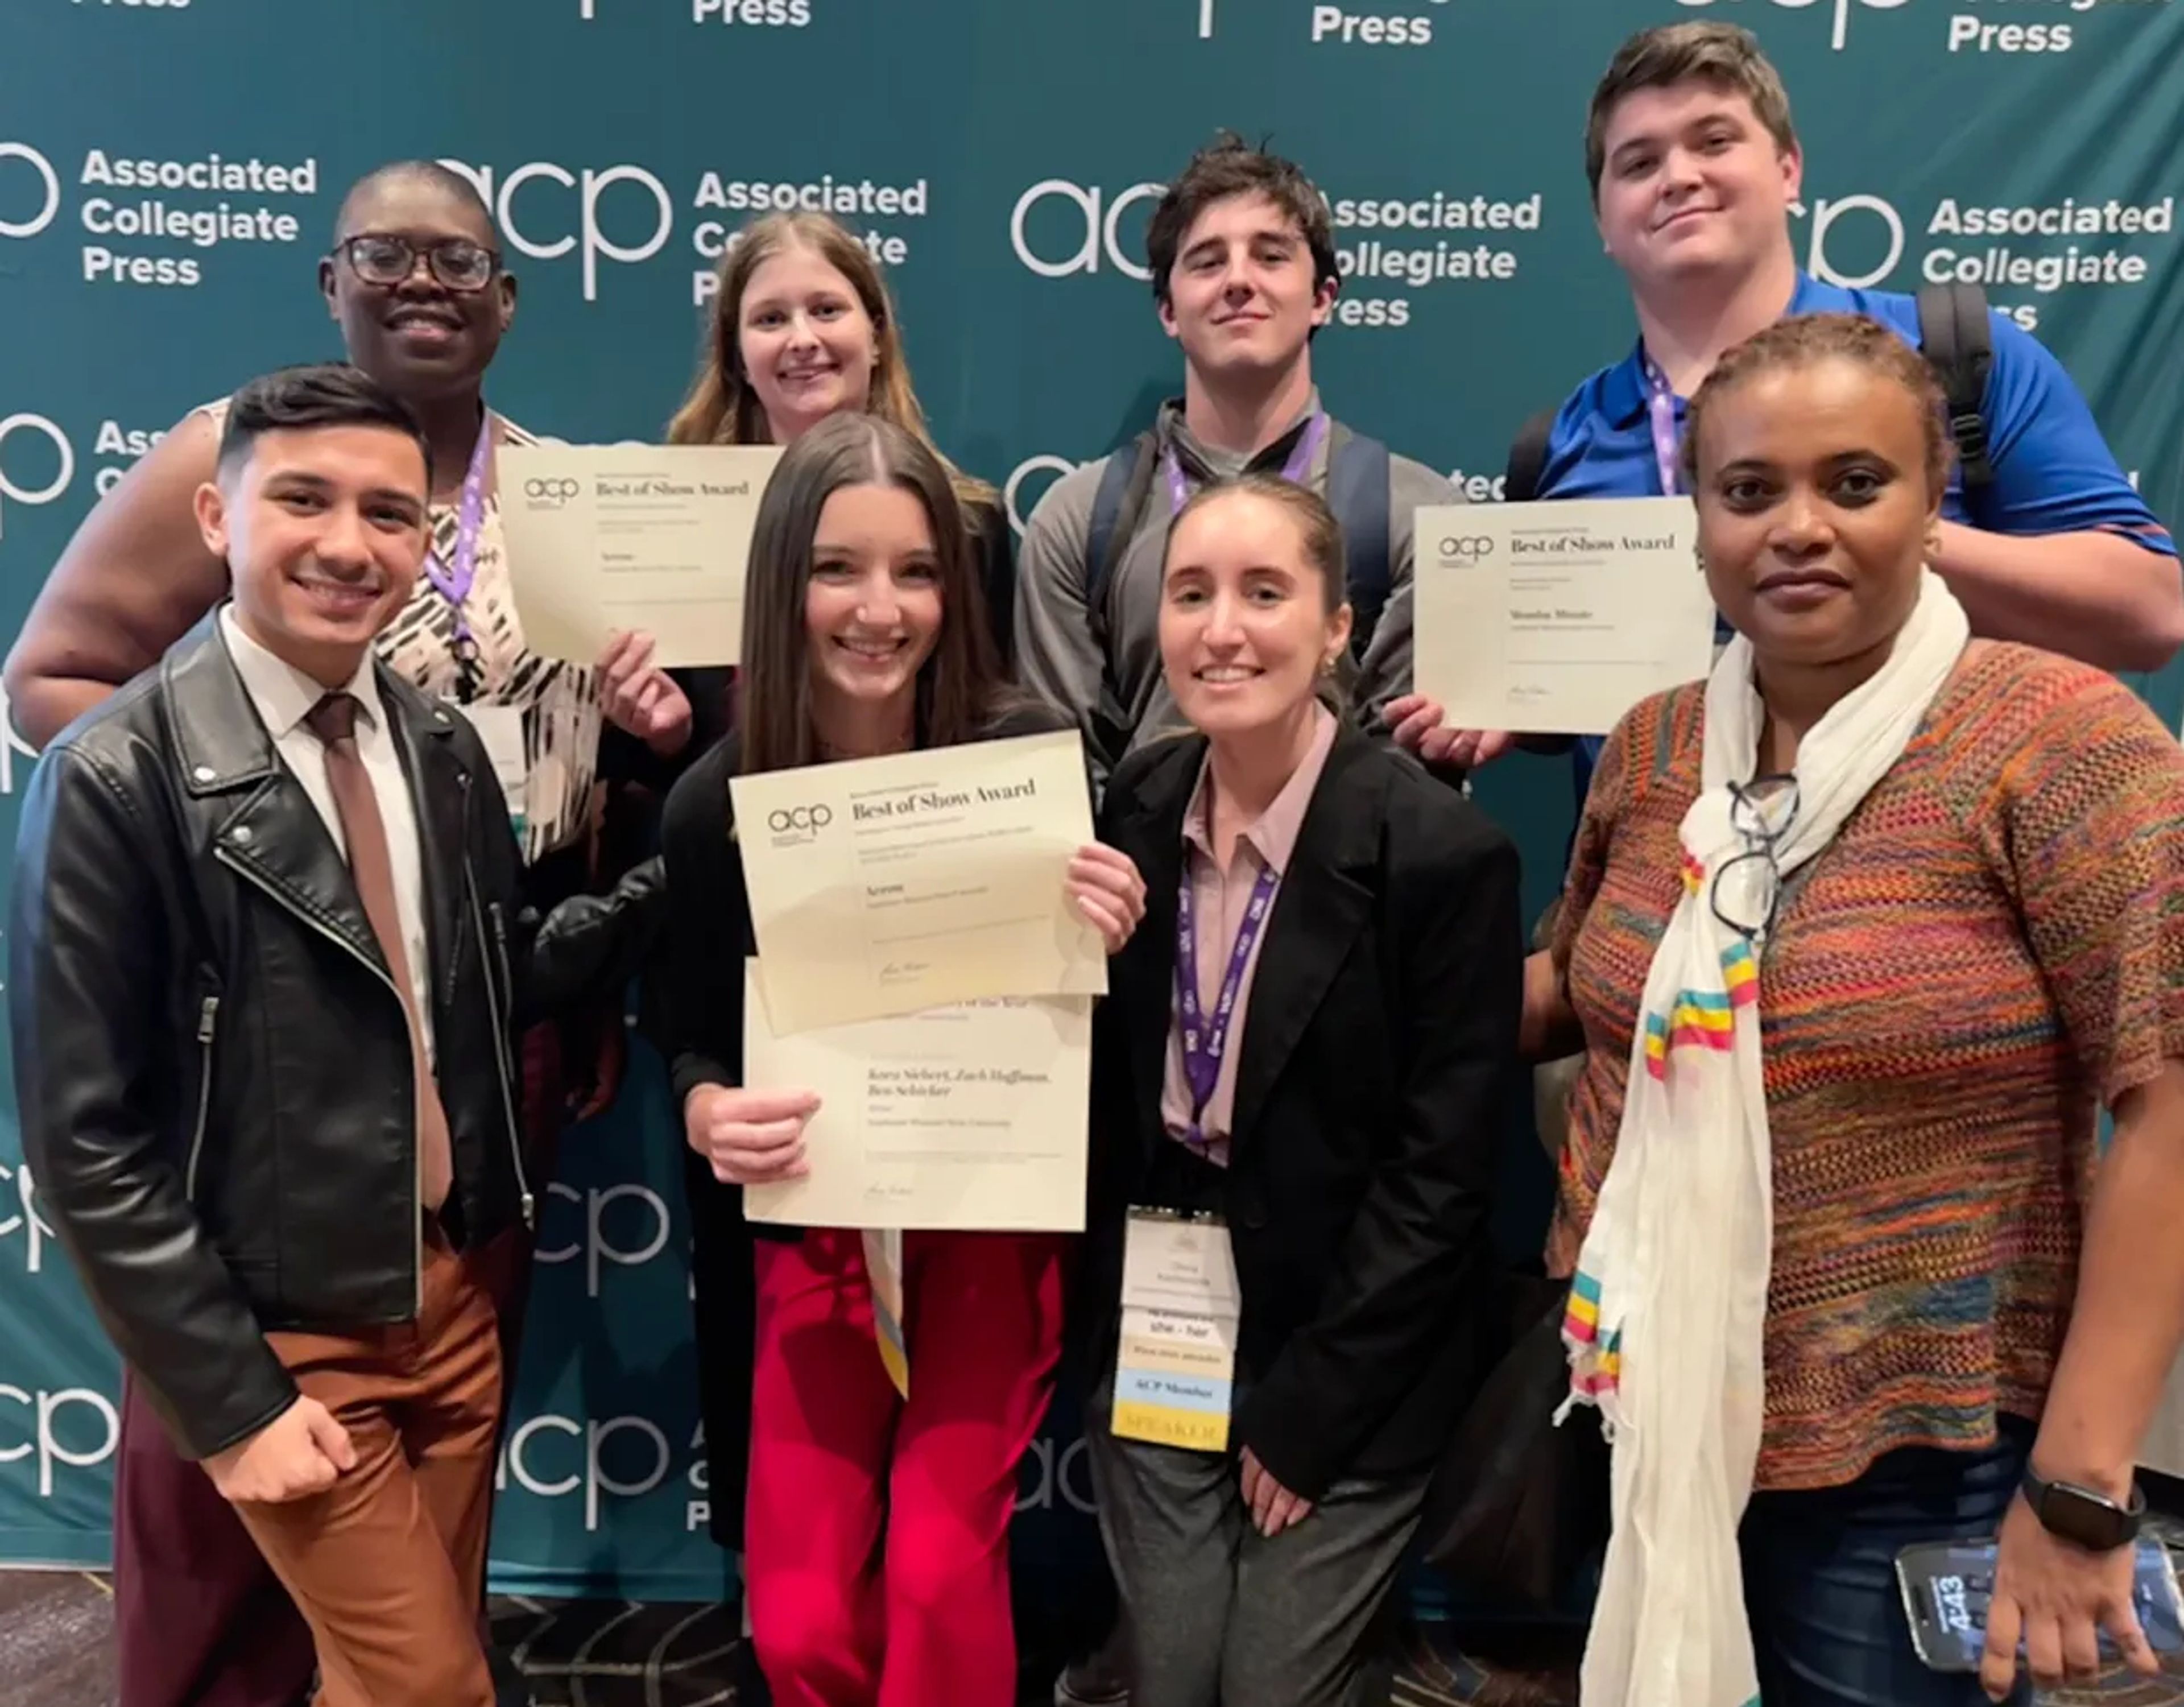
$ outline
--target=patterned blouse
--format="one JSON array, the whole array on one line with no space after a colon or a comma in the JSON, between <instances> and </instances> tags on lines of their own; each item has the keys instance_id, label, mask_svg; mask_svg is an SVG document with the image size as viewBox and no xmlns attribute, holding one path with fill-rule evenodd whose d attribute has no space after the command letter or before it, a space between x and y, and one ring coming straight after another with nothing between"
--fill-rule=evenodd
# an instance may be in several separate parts
<instances>
[{"instance_id":1,"label":"patterned blouse","mask_svg":"<svg viewBox=\"0 0 2184 1707\"><path fill-rule=\"evenodd\" d=\"M532 654L526 649L511 589L495 477L488 477L471 589L463 606L478 651L476 690L468 704L522 707L526 778L521 808L526 862L577 843L590 827L601 730L599 692L592 669ZM421 575L410 601L380 637L379 648L387 666L428 694L460 705L454 644L456 611L427 575ZM460 499L432 503L429 516L433 550L442 562L452 562L460 529ZM492 415L496 445L532 445L541 441L499 415ZM216 429L223 424L228 404L225 399L200 407Z\"/></svg>"},{"instance_id":2,"label":"patterned blouse","mask_svg":"<svg viewBox=\"0 0 2184 1707\"><path fill-rule=\"evenodd\" d=\"M1975 642L1902 756L1818 857L1793 878L1761 963L1762 1034L1773 1152L1774 1246L1765 1342L1767 1388L1759 1487L1821 1487L1853 1481L1881 1453L1912 1444L1973 1450L1993 1443L1997 1411L2038 1418L2069 1320L2102 1106L2152 1079L2184 1046L2184 750L2137 697L2106 673L2028 647ZM1552 947L1589 1046L1574 1096L1548 1260L1553 1273L1570 1273L1616 1144L1635 1017L1652 953L1680 895L1678 825L1698 792L1704 689L1696 683L1641 703L1610 738L1591 789Z\"/></svg>"}]
</instances>

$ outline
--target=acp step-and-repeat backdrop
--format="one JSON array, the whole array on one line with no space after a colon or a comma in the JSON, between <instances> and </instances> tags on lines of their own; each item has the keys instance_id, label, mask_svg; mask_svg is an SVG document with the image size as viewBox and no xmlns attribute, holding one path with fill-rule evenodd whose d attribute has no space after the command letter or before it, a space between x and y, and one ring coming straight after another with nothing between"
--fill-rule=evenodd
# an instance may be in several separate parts
<instances>
[{"instance_id":1,"label":"acp step-and-repeat backdrop","mask_svg":"<svg viewBox=\"0 0 2184 1707\"><path fill-rule=\"evenodd\" d=\"M523 294L491 395L515 420L570 439L655 436L686 386L722 245L753 212L790 205L834 210L888 265L916 373L940 443L1006 489L1019 522L1051 479L1132 432L1179 377L1149 299L1142 229L1163 178L1218 126L1264 137L1306 165L1332 202L1346 287L1316 360L1334 410L1490 499L1513 428L1630 344L1632 317L1591 222L1580 141L1589 88L1620 38L1646 24L1715 17L1757 29L1790 81L1809 164L1797 248L1811 271L1853 286L1968 279L2064 358L2158 512L2175 519L2184 495L2184 283L2176 215L2184 185L2184 6L2164 0L409 0L300 8L290 0L7 0L0 11L0 640L7 638L85 511L184 411L270 365L338 353L312 278L346 184L387 158L437 156L471 175L495 209ZM654 1063L615 1111L570 1139L542 1229L543 1272L503 1472L495 1559L503 1584L698 1598L720 1592L729 1565L706 1538L674 1123ZM103 1561L118 1375L20 1168L12 1093L0 1095L0 1562ZM1489 774L1480 796L1521 838L1534 906L1552 894L1571 813L1566 772L1524 759ZM1028 1466L1020 1545L1066 1552L1090 1500L1076 1430L1062 1420ZM12 845L17 793L34 756L9 730L0 742L0 845ZM2173 723L2180 683L2140 683Z\"/></svg>"}]
</instances>

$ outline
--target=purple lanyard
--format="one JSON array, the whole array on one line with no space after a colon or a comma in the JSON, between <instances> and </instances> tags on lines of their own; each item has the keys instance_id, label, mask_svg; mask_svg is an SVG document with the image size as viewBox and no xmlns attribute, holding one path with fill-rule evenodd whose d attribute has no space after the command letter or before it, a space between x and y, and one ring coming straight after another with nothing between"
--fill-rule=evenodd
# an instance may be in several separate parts
<instances>
[{"instance_id":1,"label":"purple lanyard","mask_svg":"<svg viewBox=\"0 0 2184 1707\"><path fill-rule=\"evenodd\" d=\"M1199 1121L1214 1091L1231 1029L1234 1009L1246 968L1266 923L1280 875L1272 866L1265 866L1255 883L1229 959L1209 1028L1200 1003L1193 874L1187 869L1178 891L1177 992L1182 1016L1182 1057L1192 1103L1190 1142L1202 1146L1206 1142Z\"/></svg>"},{"instance_id":2,"label":"purple lanyard","mask_svg":"<svg viewBox=\"0 0 2184 1707\"><path fill-rule=\"evenodd\" d=\"M482 521L485 483L491 454L492 420L489 411L482 422L461 493L457 535L452 566L443 563L436 548L428 554L424 568L432 584L454 609L455 649L459 659L476 656L476 643L463 608L474 583L476 555Z\"/></svg>"},{"instance_id":3,"label":"purple lanyard","mask_svg":"<svg viewBox=\"0 0 2184 1707\"><path fill-rule=\"evenodd\" d=\"M1323 411L1315 411L1303 431L1295 447L1282 470L1282 477L1291 483L1301 483L1322 439L1325 437L1327 416ZM1172 514L1179 513L1190 498L1190 489L1172 444L1163 460L1171 496Z\"/></svg>"},{"instance_id":4,"label":"purple lanyard","mask_svg":"<svg viewBox=\"0 0 2184 1707\"><path fill-rule=\"evenodd\" d=\"M1644 363L1648 390L1648 409L1654 452L1663 495L1674 496L1680 490L1678 435L1674 393L1664 372L1648 355Z\"/></svg>"}]
</instances>

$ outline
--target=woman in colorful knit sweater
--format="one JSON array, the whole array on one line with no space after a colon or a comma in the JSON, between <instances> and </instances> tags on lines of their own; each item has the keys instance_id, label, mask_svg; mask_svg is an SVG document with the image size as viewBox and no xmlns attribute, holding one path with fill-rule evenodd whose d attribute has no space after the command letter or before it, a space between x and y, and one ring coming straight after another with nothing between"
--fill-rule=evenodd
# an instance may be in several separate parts
<instances>
[{"instance_id":1,"label":"woman in colorful knit sweater","mask_svg":"<svg viewBox=\"0 0 2184 1707\"><path fill-rule=\"evenodd\" d=\"M1615 731L1591 785L1553 944L1528 968L1527 1041L1535 1053L1582 1046L1550 1261L1572 1280L1573 1395L1615 1425L1615 1526L1585 1665L1586 1707L1950 1707L2020 1687L2019 1660L2041 1682L2091 1675L2102 1630L2140 1670L2154 1665L2131 1610L2132 1465L2184 1318L2184 761L2176 739L2110 676L2030 647L1970 639L1961 608L1926 562L1950 460L1942 396L1917 353L1871 321L1825 315L1781 322L1726 356L1692 402L1685 450L1711 593L1739 633L1709 679L1638 705ZM1914 1656L1892 1563L1905 1544L2001 1534L1981 1676L1930 1673ZM2103 1107L2116 1124L2105 1156L2096 1137Z\"/></svg>"}]
</instances>

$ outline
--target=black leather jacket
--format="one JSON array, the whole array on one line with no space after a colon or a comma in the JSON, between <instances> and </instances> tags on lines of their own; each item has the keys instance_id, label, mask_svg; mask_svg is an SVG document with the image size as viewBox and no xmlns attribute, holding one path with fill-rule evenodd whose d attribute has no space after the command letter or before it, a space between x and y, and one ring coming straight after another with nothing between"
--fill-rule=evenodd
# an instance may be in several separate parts
<instances>
[{"instance_id":1,"label":"black leather jacket","mask_svg":"<svg viewBox=\"0 0 2184 1707\"><path fill-rule=\"evenodd\" d=\"M25 1157L100 1318L183 1449L201 1459L246 1437L291 1403L295 1390L264 1330L396 1323L415 1316L421 1280L413 1067L404 1008L345 862L303 785L279 759L220 635L209 616L154 667L58 737L39 762L22 804L9 933L13 1057ZM436 1076L450 1126L460 1221L472 1246L530 1218L544 1183L526 1176L517 1107L516 1029L543 1010L632 975L659 920L659 862L638 867L609 896L567 901L543 922L520 906L518 859L493 768L475 730L381 667L378 685L416 806L430 954Z\"/></svg>"}]
</instances>

